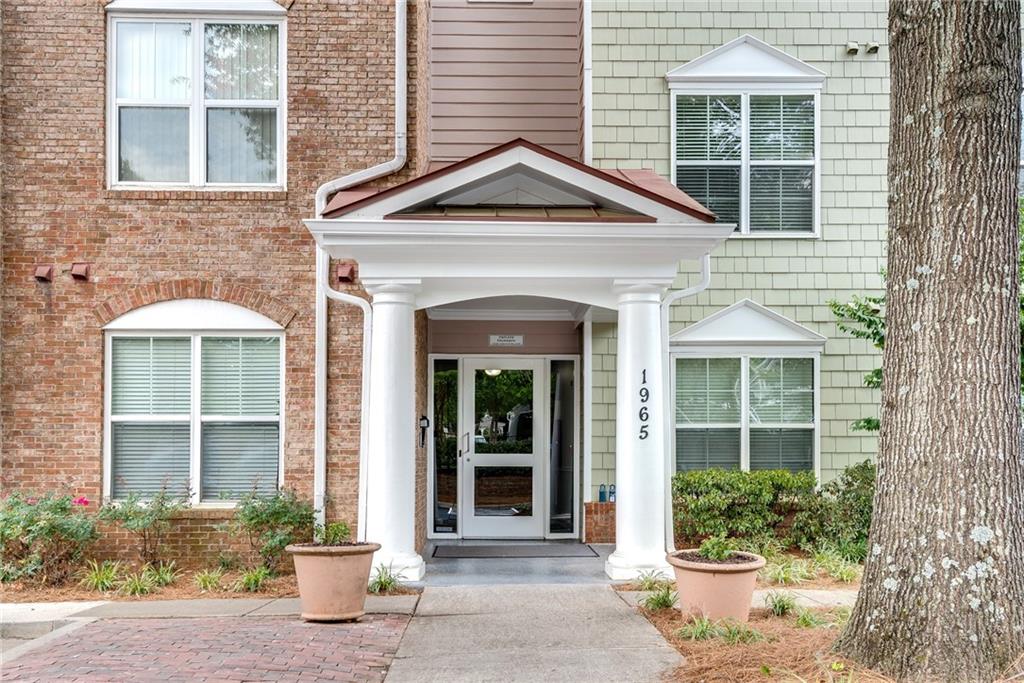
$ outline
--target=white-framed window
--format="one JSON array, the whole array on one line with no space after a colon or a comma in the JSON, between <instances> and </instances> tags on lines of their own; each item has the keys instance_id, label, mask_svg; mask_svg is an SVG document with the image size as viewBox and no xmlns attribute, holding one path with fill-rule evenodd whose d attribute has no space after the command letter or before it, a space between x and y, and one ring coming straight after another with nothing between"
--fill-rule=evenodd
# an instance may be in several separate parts
<instances>
[{"instance_id":1,"label":"white-framed window","mask_svg":"<svg viewBox=\"0 0 1024 683\"><path fill-rule=\"evenodd\" d=\"M276 189L285 187L286 131L286 24L282 18L216 16L138 15L111 15L108 24L108 176L111 187L211 188L232 189L243 188Z\"/></svg>"},{"instance_id":2,"label":"white-framed window","mask_svg":"<svg viewBox=\"0 0 1024 683\"><path fill-rule=\"evenodd\" d=\"M776 469L818 472L819 417L818 412L818 355L780 354L766 350L726 355L679 354L674 357L675 425L675 462L677 471L714 468L752 470Z\"/></svg>"},{"instance_id":3,"label":"white-framed window","mask_svg":"<svg viewBox=\"0 0 1024 683\"><path fill-rule=\"evenodd\" d=\"M134 492L145 498L165 487L176 494L188 493L192 504L231 502L252 489L269 494L283 482L283 437L284 337L281 332L253 331L187 331L178 329L154 331L108 330L106 338L106 403L104 493L107 499L119 500Z\"/></svg>"},{"instance_id":4,"label":"white-framed window","mask_svg":"<svg viewBox=\"0 0 1024 683\"><path fill-rule=\"evenodd\" d=\"M816 237L820 235L820 126L821 94L826 73L746 33L666 73L670 95L672 180L678 187L716 213L721 223L736 223L736 234L746 237Z\"/></svg>"},{"instance_id":5,"label":"white-framed window","mask_svg":"<svg viewBox=\"0 0 1024 683\"><path fill-rule=\"evenodd\" d=\"M815 92L782 92L748 90L729 93L678 92L673 94L673 181L679 188L716 213L720 222L735 223L739 234L751 236L813 236L818 234L820 185L819 130L819 95Z\"/></svg>"}]
</instances>

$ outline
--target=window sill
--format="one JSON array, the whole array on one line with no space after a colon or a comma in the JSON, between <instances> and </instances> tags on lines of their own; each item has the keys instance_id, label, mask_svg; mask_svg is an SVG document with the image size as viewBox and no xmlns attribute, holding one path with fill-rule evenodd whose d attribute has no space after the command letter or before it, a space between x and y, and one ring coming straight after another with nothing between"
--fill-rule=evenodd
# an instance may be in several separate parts
<instances>
[{"instance_id":1,"label":"window sill","mask_svg":"<svg viewBox=\"0 0 1024 683\"><path fill-rule=\"evenodd\" d=\"M172 515L172 519L192 519L215 520L228 520L233 518L235 514L235 505L232 503L230 507L220 504L213 506L202 504L198 506L184 509Z\"/></svg>"},{"instance_id":2,"label":"window sill","mask_svg":"<svg viewBox=\"0 0 1024 683\"><path fill-rule=\"evenodd\" d=\"M288 199L288 190L282 186L270 187L239 187L235 188L213 187L173 186L164 187L112 186L105 190L105 199L148 200L172 200L237 201L241 200L284 201Z\"/></svg>"},{"instance_id":3,"label":"window sill","mask_svg":"<svg viewBox=\"0 0 1024 683\"><path fill-rule=\"evenodd\" d=\"M820 233L790 232L780 232L774 233L764 232L762 233L735 233L728 238L731 239L749 239L754 240L777 239L814 240L821 239Z\"/></svg>"}]
</instances>

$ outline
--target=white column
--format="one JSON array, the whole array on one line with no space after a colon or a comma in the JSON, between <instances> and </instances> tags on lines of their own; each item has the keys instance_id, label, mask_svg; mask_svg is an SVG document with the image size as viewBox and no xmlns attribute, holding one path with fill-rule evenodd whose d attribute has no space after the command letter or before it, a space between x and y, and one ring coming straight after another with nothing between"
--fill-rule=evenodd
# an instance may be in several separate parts
<instances>
[{"instance_id":1,"label":"white column","mask_svg":"<svg viewBox=\"0 0 1024 683\"><path fill-rule=\"evenodd\" d=\"M606 563L606 575L615 580L633 579L641 572L654 570L670 574L665 557L666 524L665 507L666 494L664 429L665 425L663 393L664 388L660 316L660 301L666 285L659 282L617 283L618 307L616 394L616 549Z\"/></svg>"},{"instance_id":2,"label":"white column","mask_svg":"<svg viewBox=\"0 0 1024 683\"><path fill-rule=\"evenodd\" d=\"M384 282L367 284L367 291L371 294L373 311L370 370L370 395L369 402L366 501L366 541L381 543L382 548L374 555L373 566L388 565L405 580L414 581L421 580L425 572L424 561L415 548L415 410L414 307L417 282Z\"/></svg>"}]
</instances>

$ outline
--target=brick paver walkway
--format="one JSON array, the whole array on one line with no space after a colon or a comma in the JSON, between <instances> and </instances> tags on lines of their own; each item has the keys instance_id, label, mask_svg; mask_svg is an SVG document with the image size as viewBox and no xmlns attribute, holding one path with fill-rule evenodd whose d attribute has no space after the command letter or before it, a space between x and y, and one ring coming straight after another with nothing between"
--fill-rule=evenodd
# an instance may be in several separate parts
<instances>
[{"instance_id":1,"label":"brick paver walkway","mask_svg":"<svg viewBox=\"0 0 1024 683\"><path fill-rule=\"evenodd\" d=\"M187 681L382 681L410 617L402 615L366 615L360 622L345 624L308 624L295 619L251 618L113 619L94 622L41 650L28 653L0 671L2 681Z\"/></svg>"}]
</instances>

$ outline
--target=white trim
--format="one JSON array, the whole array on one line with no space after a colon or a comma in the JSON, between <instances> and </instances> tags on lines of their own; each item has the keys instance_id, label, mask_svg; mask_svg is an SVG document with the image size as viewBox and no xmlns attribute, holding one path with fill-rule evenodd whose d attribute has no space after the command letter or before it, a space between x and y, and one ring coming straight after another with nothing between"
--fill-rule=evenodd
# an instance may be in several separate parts
<instances>
[{"instance_id":1,"label":"white trim","mask_svg":"<svg viewBox=\"0 0 1024 683\"><path fill-rule=\"evenodd\" d=\"M582 493L583 503L592 502L593 432L593 316L593 308L588 308L583 320L582 342L583 348L583 388L582 408L583 436L582 448L583 468L583 488Z\"/></svg>"},{"instance_id":2,"label":"white trim","mask_svg":"<svg viewBox=\"0 0 1024 683\"><path fill-rule=\"evenodd\" d=\"M468 308L464 309L443 307L433 307L426 310L428 318L432 320L465 320L508 321L576 321L578 317L575 310L565 309L552 309L548 310L532 309L478 309Z\"/></svg>"},{"instance_id":3,"label":"white trim","mask_svg":"<svg viewBox=\"0 0 1024 683\"><path fill-rule=\"evenodd\" d=\"M142 306L123 314L104 326L104 330L193 330L197 329L225 331L234 330L253 332L258 330L281 331L283 327L268 317L237 304L210 299L191 298L162 301Z\"/></svg>"},{"instance_id":4,"label":"white trim","mask_svg":"<svg viewBox=\"0 0 1024 683\"><path fill-rule=\"evenodd\" d=\"M284 451L285 437L286 337L283 330L192 329L188 330L168 328L148 330L108 328L104 331L103 457L102 488L104 501L113 501L112 486L112 423L186 423L190 424L189 485L189 499L192 507L233 507L234 501L202 501L201 496L201 430L203 422L277 422L279 440L278 447L277 488L283 487L285 466ZM203 414L201 402L201 344L204 337L274 337L279 339L279 404L278 415L219 416ZM182 414L136 414L114 415L112 409L112 340L119 337L156 338L163 337L185 337L190 339L190 411Z\"/></svg>"},{"instance_id":5,"label":"white trim","mask_svg":"<svg viewBox=\"0 0 1024 683\"><path fill-rule=\"evenodd\" d=\"M245 14L270 15L286 15L286 9L272 0L113 0L104 7L107 12L121 12L148 13L177 12L195 14L215 13L240 15Z\"/></svg>"},{"instance_id":6,"label":"white trim","mask_svg":"<svg viewBox=\"0 0 1024 683\"><path fill-rule=\"evenodd\" d=\"M133 0L124 3L127 9L121 10L122 0L116 0L108 5L107 46L107 125L106 154L107 187L112 190L174 190L284 192L287 186L287 23L283 16L285 10L271 0L220 0L210 3L196 1L176 2ZM192 84L188 100L162 102L155 100L139 101L117 97L117 28L120 23L122 22L189 23L191 27L189 55ZM278 26L278 98L273 100L206 100L204 86L204 46L205 26L212 23L264 24ZM272 109L276 110L276 181L269 183L214 183L206 181L206 109L232 106ZM173 106L189 109L189 177L187 181L160 182L156 181L119 181L119 150L118 111L121 106ZM137 4L150 5L154 8L143 11L128 6ZM277 7L278 11L254 11L251 7ZM237 5L241 7L240 11L228 12L223 8Z\"/></svg>"},{"instance_id":7,"label":"white trim","mask_svg":"<svg viewBox=\"0 0 1024 683\"><path fill-rule=\"evenodd\" d=\"M592 24L592 10L593 0L583 0L582 10L583 14L583 162L587 165L593 165L593 53Z\"/></svg>"},{"instance_id":8,"label":"white trim","mask_svg":"<svg viewBox=\"0 0 1024 683\"><path fill-rule=\"evenodd\" d=\"M671 335L669 339L673 351L688 348L770 348L775 352L791 348L822 348L827 341L826 337L750 299L745 298Z\"/></svg>"},{"instance_id":9,"label":"white trim","mask_svg":"<svg viewBox=\"0 0 1024 683\"><path fill-rule=\"evenodd\" d=\"M671 87L689 83L797 83L806 87L815 85L819 88L824 84L826 73L749 34L744 34L692 60L669 71L665 77Z\"/></svg>"}]
</instances>

